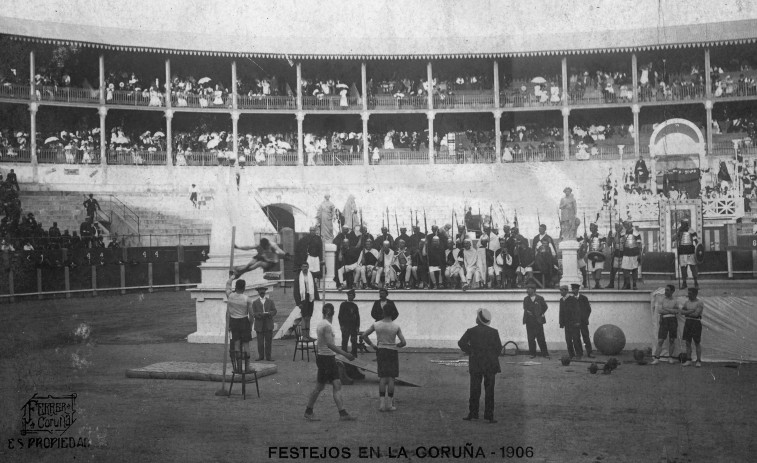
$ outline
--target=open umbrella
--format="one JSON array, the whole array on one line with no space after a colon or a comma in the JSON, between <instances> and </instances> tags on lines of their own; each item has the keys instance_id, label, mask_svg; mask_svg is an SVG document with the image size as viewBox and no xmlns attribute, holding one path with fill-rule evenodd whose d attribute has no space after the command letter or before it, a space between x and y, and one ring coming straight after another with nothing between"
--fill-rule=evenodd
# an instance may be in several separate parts
<instances>
[{"instance_id":1,"label":"open umbrella","mask_svg":"<svg viewBox=\"0 0 757 463\"><path fill-rule=\"evenodd\" d=\"M153 138L156 138L165 137L165 134L163 132L159 131L157 131L153 136Z\"/></svg>"},{"instance_id":2,"label":"open umbrella","mask_svg":"<svg viewBox=\"0 0 757 463\"><path fill-rule=\"evenodd\" d=\"M44 144L53 143L51 142L59 141L59 139L58 138L53 136L54 137L48 137L44 142Z\"/></svg>"},{"instance_id":3,"label":"open umbrella","mask_svg":"<svg viewBox=\"0 0 757 463\"><path fill-rule=\"evenodd\" d=\"M210 82L212 79L208 77L202 77L197 83L202 85L203 84Z\"/></svg>"},{"instance_id":4,"label":"open umbrella","mask_svg":"<svg viewBox=\"0 0 757 463\"><path fill-rule=\"evenodd\" d=\"M213 149L217 147L220 142L220 139L218 138L212 138L207 144L207 148L209 149Z\"/></svg>"},{"instance_id":5,"label":"open umbrella","mask_svg":"<svg viewBox=\"0 0 757 463\"><path fill-rule=\"evenodd\" d=\"M542 84L547 82L545 78L541 77L536 77L532 79L531 82L534 83Z\"/></svg>"},{"instance_id":6,"label":"open umbrella","mask_svg":"<svg viewBox=\"0 0 757 463\"><path fill-rule=\"evenodd\" d=\"M336 85L336 88L340 88L349 89L349 87L348 85L343 83L340 83Z\"/></svg>"}]
</instances>

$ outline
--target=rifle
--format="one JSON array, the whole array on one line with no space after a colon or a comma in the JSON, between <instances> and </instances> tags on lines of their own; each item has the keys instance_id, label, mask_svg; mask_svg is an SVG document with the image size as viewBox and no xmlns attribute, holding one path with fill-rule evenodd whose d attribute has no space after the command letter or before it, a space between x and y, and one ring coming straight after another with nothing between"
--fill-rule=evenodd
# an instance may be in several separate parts
<instances>
[{"instance_id":1,"label":"rifle","mask_svg":"<svg viewBox=\"0 0 757 463\"><path fill-rule=\"evenodd\" d=\"M425 207L423 210L424 216L424 234L427 235L428 235L427 220L425 211Z\"/></svg>"},{"instance_id":2,"label":"rifle","mask_svg":"<svg viewBox=\"0 0 757 463\"><path fill-rule=\"evenodd\" d=\"M584 239L588 239L588 236L586 226L586 220L585 211L583 214L583 219L584 235Z\"/></svg>"},{"instance_id":3,"label":"rifle","mask_svg":"<svg viewBox=\"0 0 757 463\"><path fill-rule=\"evenodd\" d=\"M397 230L397 237L399 237L400 233L400 231L398 223L398 219L397 214L395 209L395 222Z\"/></svg>"},{"instance_id":4,"label":"rifle","mask_svg":"<svg viewBox=\"0 0 757 463\"><path fill-rule=\"evenodd\" d=\"M537 222L540 228L541 225L540 216L538 208L537 209Z\"/></svg>"},{"instance_id":5,"label":"rifle","mask_svg":"<svg viewBox=\"0 0 757 463\"><path fill-rule=\"evenodd\" d=\"M386 225L387 231L390 227L390 220L389 209L387 206L386 211L386 221L387 219Z\"/></svg>"}]
</instances>

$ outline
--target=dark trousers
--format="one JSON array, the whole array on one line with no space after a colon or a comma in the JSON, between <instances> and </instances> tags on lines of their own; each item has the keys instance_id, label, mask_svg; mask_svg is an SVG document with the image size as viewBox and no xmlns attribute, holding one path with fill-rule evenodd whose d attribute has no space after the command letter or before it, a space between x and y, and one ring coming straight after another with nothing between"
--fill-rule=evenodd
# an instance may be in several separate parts
<instances>
[{"instance_id":1,"label":"dark trousers","mask_svg":"<svg viewBox=\"0 0 757 463\"><path fill-rule=\"evenodd\" d=\"M494 395L495 379L496 373L470 373L470 388L469 411L469 416L475 417L479 417L479 404L481 393L481 382L483 378L485 396L484 405L484 419L493 419L494 405Z\"/></svg>"},{"instance_id":2,"label":"dark trousers","mask_svg":"<svg viewBox=\"0 0 757 463\"><path fill-rule=\"evenodd\" d=\"M356 357L358 349L357 344L358 329L355 327L350 327L341 329L342 338L341 342L341 346L342 350L347 351L348 346L348 342L351 342L352 346L350 353Z\"/></svg>"},{"instance_id":3,"label":"dark trousers","mask_svg":"<svg viewBox=\"0 0 757 463\"><path fill-rule=\"evenodd\" d=\"M548 355L543 326L541 323L527 323L526 326L528 343L530 355L535 356L536 354L536 344L538 343L539 348L542 355Z\"/></svg>"},{"instance_id":4,"label":"dark trousers","mask_svg":"<svg viewBox=\"0 0 757 463\"><path fill-rule=\"evenodd\" d=\"M581 356L583 355L583 351L581 343L581 334L579 326L565 326L565 337L568 353L570 357Z\"/></svg>"},{"instance_id":5,"label":"dark trousers","mask_svg":"<svg viewBox=\"0 0 757 463\"><path fill-rule=\"evenodd\" d=\"M268 330L266 331L257 331L256 333L258 354L258 358L264 358L267 360L271 360L272 354L271 352L272 348L272 342L273 330Z\"/></svg>"},{"instance_id":6,"label":"dark trousers","mask_svg":"<svg viewBox=\"0 0 757 463\"><path fill-rule=\"evenodd\" d=\"M585 346L587 354L591 354L593 352L589 328L587 322L586 324L582 323L580 329L580 334L583 339L583 342Z\"/></svg>"}]
</instances>

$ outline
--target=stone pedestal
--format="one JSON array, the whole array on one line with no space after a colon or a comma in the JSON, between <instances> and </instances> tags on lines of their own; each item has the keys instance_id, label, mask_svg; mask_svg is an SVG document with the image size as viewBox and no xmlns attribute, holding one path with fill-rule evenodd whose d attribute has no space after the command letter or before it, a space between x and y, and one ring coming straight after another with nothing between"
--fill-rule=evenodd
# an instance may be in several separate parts
<instances>
[{"instance_id":1,"label":"stone pedestal","mask_svg":"<svg viewBox=\"0 0 757 463\"><path fill-rule=\"evenodd\" d=\"M324 276L326 288L329 289L336 289L336 284L334 280L335 272L336 272L335 263L337 247L332 243L325 243L324 246L325 274Z\"/></svg>"},{"instance_id":2,"label":"stone pedestal","mask_svg":"<svg viewBox=\"0 0 757 463\"><path fill-rule=\"evenodd\" d=\"M254 203L250 205L247 192L237 189L234 169L219 169L216 183L219 187L216 193L215 208L213 212L213 223L211 231L209 259L200 266L201 274L201 284L190 290L191 297L195 300L196 309L197 331L188 336L188 343L223 343L224 339L226 304L225 285L229 275L232 227L236 227L235 243L239 246L253 246L256 242L256 234L269 231L270 225L265 223L268 227L253 223L254 214L244 208L257 207ZM262 285L270 286L274 284L263 279L263 271L259 269L247 273L242 277L246 282L246 295L257 296L255 288ZM235 266L246 264L254 257L256 251L247 251L235 250L233 264Z\"/></svg>"},{"instance_id":3,"label":"stone pedestal","mask_svg":"<svg viewBox=\"0 0 757 463\"><path fill-rule=\"evenodd\" d=\"M560 250L562 253L562 277L560 281L560 285L582 284L582 278L578 270L578 261L577 252L579 248L579 243L574 240L564 240L559 245Z\"/></svg>"}]
</instances>

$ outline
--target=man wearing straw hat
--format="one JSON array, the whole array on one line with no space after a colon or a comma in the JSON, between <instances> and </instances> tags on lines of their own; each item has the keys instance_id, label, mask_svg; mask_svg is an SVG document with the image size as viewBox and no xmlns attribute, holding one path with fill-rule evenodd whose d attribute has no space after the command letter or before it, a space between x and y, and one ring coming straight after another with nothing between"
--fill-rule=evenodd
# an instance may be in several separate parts
<instances>
[{"instance_id":1,"label":"man wearing straw hat","mask_svg":"<svg viewBox=\"0 0 757 463\"><path fill-rule=\"evenodd\" d=\"M486 309L481 308L477 310L476 326L468 329L458 342L459 348L469 356L470 393L469 400L469 413L463 419L467 421L479 419L479 404L481 392L481 382L483 378L485 395L484 406L484 419L491 424L498 422L494 418L494 391L496 374L501 372L499 361L499 355L502 349L502 344L497 330L489 326L491 322L491 313Z\"/></svg>"}]
</instances>

